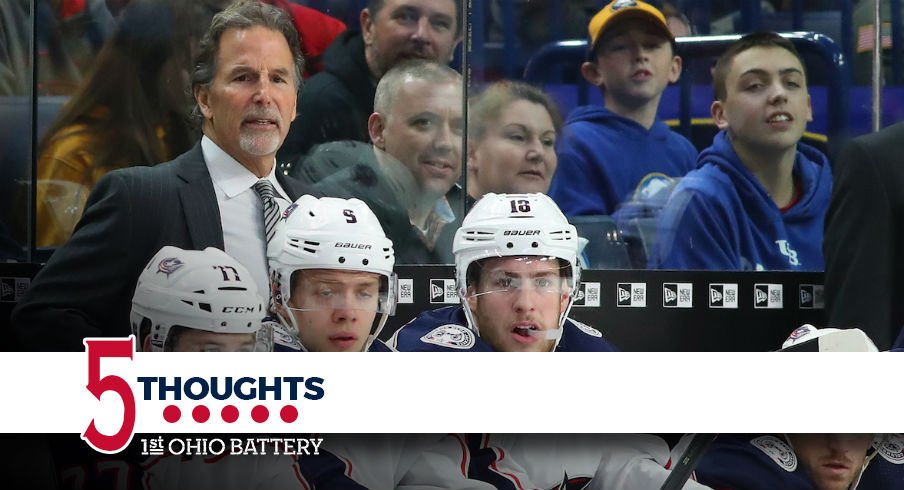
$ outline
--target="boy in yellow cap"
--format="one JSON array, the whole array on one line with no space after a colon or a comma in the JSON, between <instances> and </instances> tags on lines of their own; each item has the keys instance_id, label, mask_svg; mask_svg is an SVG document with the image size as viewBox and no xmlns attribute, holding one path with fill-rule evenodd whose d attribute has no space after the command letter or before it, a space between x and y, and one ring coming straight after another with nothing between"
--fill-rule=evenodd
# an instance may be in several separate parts
<instances>
[{"instance_id":1,"label":"boy in yellow cap","mask_svg":"<svg viewBox=\"0 0 904 490\"><path fill-rule=\"evenodd\" d=\"M588 60L581 65L581 74L589 83L600 88L604 101L604 108L596 105L577 107L569 116L557 149L559 166L548 192L567 215L613 214L623 202L637 195L641 197L669 182L671 177L681 177L694 167L697 151L687 139L672 131L656 117L661 97L667 85L678 81L682 63L675 50L676 46L664 15L658 9L642 1L617 0L608 4L593 17L589 24L590 46Z\"/></svg>"}]
</instances>

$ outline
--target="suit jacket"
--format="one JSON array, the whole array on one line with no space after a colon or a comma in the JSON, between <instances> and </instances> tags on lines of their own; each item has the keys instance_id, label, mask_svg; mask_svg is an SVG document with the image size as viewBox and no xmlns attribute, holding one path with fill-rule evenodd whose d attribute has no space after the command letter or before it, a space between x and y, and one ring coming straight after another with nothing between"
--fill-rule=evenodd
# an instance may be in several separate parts
<instances>
[{"instance_id":1,"label":"suit jacket","mask_svg":"<svg viewBox=\"0 0 904 490\"><path fill-rule=\"evenodd\" d=\"M82 339L91 336L126 336L131 332L129 320L131 301L139 274L153 255L166 244L199 251L207 247L225 248L218 205L212 180L208 173L199 142L190 150L171 161L151 167L134 167L110 172L100 180L89 197L85 212L68 242L58 249L38 275L12 314L12 327L21 347L27 350L49 350L84 351ZM293 201L305 191L302 184L277 172L277 179Z\"/></svg>"},{"instance_id":2,"label":"suit jacket","mask_svg":"<svg viewBox=\"0 0 904 490\"><path fill-rule=\"evenodd\" d=\"M904 138L904 123L899 123L876 133L854 139L844 147L834 167L834 189L827 215L824 243L826 304L830 327L859 327L869 335L881 351L889 349L904 324L904 159L900 154L901 142Z\"/></svg>"}]
</instances>

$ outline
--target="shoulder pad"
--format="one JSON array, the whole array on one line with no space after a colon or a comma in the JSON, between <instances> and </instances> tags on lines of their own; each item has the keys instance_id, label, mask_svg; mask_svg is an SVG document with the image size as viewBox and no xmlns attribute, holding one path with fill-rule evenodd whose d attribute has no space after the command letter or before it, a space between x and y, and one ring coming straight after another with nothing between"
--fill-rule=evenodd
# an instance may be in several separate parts
<instances>
[{"instance_id":1,"label":"shoulder pad","mask_svg":"<svg viewBox=\"0 0 904 490\"><path fill-rule=\"evenodd\" d=\"M471 349L476 344L476 338L474 333L470 328L455 324L446 324L435 328L425 335L420 338L421 342L455 349L466 350Z\"/></svg>"},{"instance_id":2,"label":"shoulder pad","mask_svg":"<svg viewBox=\"0 0 904 490\"><path fill-rule=\"evenodd\" d=\"M798 463L796 455L791 447L784 441L776 437L767 435L754 438L749 442L755 447L760 450L781 468L788 472L793 472L797 469Z\"/></svg>"},{"instance_id":3,"label":"shoulder pad","mask_svg":"<svg viewBox=\"0 0 904 490\"><path fill-rule=\"evenodd\" d=\"M893 464L904 465L904 434L887 434L883 435L878 435L872 445L876 448L878 454L884 459Z\"/></svg>"},{"instance_id":4,"label":"shoulder pad","mask_svg":"<svg viewBox=\"0 0 904 490\"><path fill-rule=\"evenodd\" d=\"M576 320L569 319L576 327L584 333L591 336L601 338L603 337L602 333L598 330L588 325Z\"/></svg>"}]
</instances>

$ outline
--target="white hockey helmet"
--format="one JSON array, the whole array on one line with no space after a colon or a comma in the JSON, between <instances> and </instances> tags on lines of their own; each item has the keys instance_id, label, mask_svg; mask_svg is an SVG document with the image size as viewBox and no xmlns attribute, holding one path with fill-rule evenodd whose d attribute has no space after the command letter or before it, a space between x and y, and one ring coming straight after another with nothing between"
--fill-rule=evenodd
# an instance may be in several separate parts
<instances>
[{"instance_id":1,"label":"white hockey helmet","mask_svg":"<svg viewBox=\"0 0 904 490\"><path fill-rule=\"evenodd\" d=\"M306 269L323 269L368 272L380 275L382 280L378 308L381 317L374 327L365 346L365 351L377 336L388 318L395 311L397 280L393 270L395 261L392 241L386 235L379 221L367 204L360 200L304 195L287 208L268 247L268 253L274 302L286 308L291 297L294 272ZM297 325L293 315L287 315L288 319L280 317L283 323L297 332Z\"/></svg>"},{"instance_id":2,"label":"white hockey helmet","mask_svg":"<svg viewBox=\"0 0 904 490\"><path fill-rule=\"evenodd\" d=\"M264 299L258 294L257 287L250 273L244 266L221 250L211 247L201 251L185 250L172 246L164 246L150 261L140 274L133 298L130 319L132 330L138 340L138 349L142 349L144 337L149 336L152 351L171 350L176 339L174 326L220 333L255 333L257 338L256 351L272 350L272 338L261 322L266 314Z\"/></svg>"},{"instance_id":3,"label":"white hockey helmet","mask_svg":"<svg viewBox=\"0 0 904 490\"><path fill-rule=\"evenodd\" d=\"M551 198L542 193L518 194L502 194L488 193L478 200L463 220L462 226L456 231L453 247L456 269L456 284L471 327L478 332L466 300L470 267L482 260L495 257L526 256L555 257L567 265L565 274L570 282L568 307L560 314L559 327L563 324L573 301L580 280L580 267L578 263L578 235L575 227L569 223L561 211Z\"/></svg>"}]
</instances>

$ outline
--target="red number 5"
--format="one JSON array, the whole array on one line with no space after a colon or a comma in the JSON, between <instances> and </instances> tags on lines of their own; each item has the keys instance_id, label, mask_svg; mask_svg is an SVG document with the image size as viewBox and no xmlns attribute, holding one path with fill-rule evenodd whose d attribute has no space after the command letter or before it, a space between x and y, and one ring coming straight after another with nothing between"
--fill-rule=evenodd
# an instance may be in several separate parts
<instances>
[{"instance_id":1,"label":"red number 5","mask_svg":"<svg viewBox=\"0 0 904 490\"><path fill-rule=\"evenodd\" d=\"M122 424L117 432L112 435L102 434L96 427L93 418L88 427L81 437L95 450L108 454L117 453L126 447L132 439L136 412L135 399L129 383L119 376L111 375L100 377L100 361L104 358L133 358L133 350L134 335L126 339L84 339L88 356L88 380L87 389L99 400L104 392L115 392L123 402L123 415Z\"/></svg>"}]
</instances>

